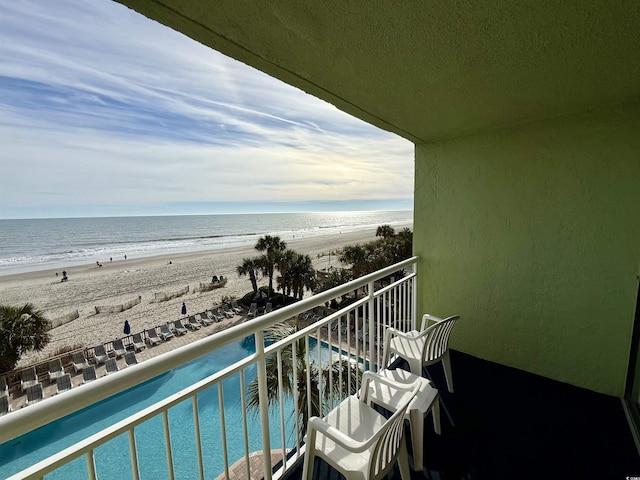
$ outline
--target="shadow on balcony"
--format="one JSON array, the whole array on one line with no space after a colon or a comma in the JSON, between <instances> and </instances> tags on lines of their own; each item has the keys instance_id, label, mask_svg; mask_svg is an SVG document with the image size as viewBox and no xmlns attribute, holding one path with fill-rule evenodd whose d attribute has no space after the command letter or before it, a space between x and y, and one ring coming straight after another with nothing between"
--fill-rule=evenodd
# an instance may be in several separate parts
<instances>
[{"instance_id":1,"label":"shadow on balcony","mask_svg":"<svg viewBox=\"0 0 640 480\"><path fill-rule=\"evenodd\" d=\"M441 364L427 367L428 374L438 387L441 397L442 436L434 434L430 417L426 417L424 457L425 467L423 472L412 472L412 479L424 478L437 480L452 479L623 479L640 475L640 461L620 399L604 395L452 351L455 393L448 394ZM316 464L314 479L337 479L341 477L326 465ZM291 479L301 478L301 465L284 478ZM389 478L400 479L397 468Z\"/></svg>"}]
</instances>

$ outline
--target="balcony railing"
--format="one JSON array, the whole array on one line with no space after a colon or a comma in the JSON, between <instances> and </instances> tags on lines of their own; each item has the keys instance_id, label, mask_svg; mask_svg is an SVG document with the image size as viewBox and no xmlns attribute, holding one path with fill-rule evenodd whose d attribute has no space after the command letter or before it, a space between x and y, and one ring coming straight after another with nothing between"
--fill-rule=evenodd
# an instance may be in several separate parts
<instances>
[{"instance_id":1,"label":"balcony railing","mask_svg":"<svg viewBox=\"0 0 640 480\"><path fill-rule=\"evenodd\" d=\"M86 461L86 478L99 478L100 471L96 466L95 452L98 447L122 435L128 439L132 478L140 478L140 462L136 429L146 422L162 422L162 435L152 438L154 451L163 451L169 479L180 471L182 461L176 455L176 442L170 428L170 409L179 405L188 408L193 419L194 438L190 446L200 479L215 475L229 478L231 465L244 458L245 477L250 479L249 414L250 392L257 395L259 412L264 478L281 477L303 454L302 438L308 413L326 412L334 404L358 388L360 372L365 369L377 370L382 357L384 331L389 325L405 331L416 327L416 257L402 262L200 340L78 388L0 418L0 444L136 386L234 342L249 338L255 341L256 353L193 384L188 387L29 467L9 478L39 478L83 456ZM201 408L202 393L217 400L220 442L214 454L201 441L202 420L214 410ZM229 418L225 411L225 389L233 378L241 404L241 419ZM264 341L271 327L298 318L298 328L285 338L270 344ZM229 445L229 424L234 423L234 432L242 431L242 452L232 451ZM352 303L336 311L325 308L334 300L338 301L357 292ZM207 463L213 454L221 457L221 468L213 473ZM271 460L273 452L281 454L282 462L275 470Z\"/></svg>"}]
</instances>

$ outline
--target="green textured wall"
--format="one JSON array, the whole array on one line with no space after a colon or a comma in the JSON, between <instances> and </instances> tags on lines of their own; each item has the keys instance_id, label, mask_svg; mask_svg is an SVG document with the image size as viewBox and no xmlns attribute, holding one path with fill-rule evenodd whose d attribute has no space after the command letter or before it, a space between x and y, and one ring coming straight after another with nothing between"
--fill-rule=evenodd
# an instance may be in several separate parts
<instances>
[{"instance_id":1,"label":"green textured wall","mask_svg":"<svg viewBox=\"0 0 640 480\"><path fill-rule=\"evenodd\" d=\"M623 396L640 266L640 103L625 108L537 122L433 144L416 146L415 231L415 253L421 257L419 269L419 309L440 315L460 314L463 320L455 328L451 347L497 362L604 393Z\"/></svg>"}]
</instances>

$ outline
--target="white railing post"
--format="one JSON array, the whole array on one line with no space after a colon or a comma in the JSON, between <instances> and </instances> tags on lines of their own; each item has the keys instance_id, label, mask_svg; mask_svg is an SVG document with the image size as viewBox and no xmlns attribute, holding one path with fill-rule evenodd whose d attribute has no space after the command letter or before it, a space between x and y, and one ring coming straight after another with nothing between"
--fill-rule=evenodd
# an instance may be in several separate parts
<instances>
[{"instance_id":1,"label":"white railing post","mask_svg":"<svg viewBox=\"0 0 640 480\"><path fill-rule=\"evenodd\" d=\"M372 371L377 371L377 359L374 359L374 347L375 343L371 337L378 333L375 330L375 310L374 306L375 302L374 279L368 283L368 323L366 335L363 334L363 351L366 351L366 343L368 340L369 346L369 366Z\"/></svg>"},{"instance_id":2,"label":"white railing post","mask_svg":"<svg viewBox=\"0 0 640 480\"><path fill-rule=\"evenodd\" d=\"M411 305L412 327L413 331L418 329L417 321L418 323L417 304L417 289L418 285L417 280L417 263L414 263L411 267L414 274L410 284L406 287L411 288Z\"/></svg>"},{"instance_id":3,"label":"white railing post","mask_svg":"<svg viewBox=\"0 0 640 480\"><path fill-rule=\"evenodd\" d=\"M268 393L267 388L266 361L264 349L264 330L259 330L255 332L255 340L257 360L257 373L261 427L263 450L264 474L264 480L271 480L272 474L270 437L269 416Z\"/></svg>"}]
</instances>

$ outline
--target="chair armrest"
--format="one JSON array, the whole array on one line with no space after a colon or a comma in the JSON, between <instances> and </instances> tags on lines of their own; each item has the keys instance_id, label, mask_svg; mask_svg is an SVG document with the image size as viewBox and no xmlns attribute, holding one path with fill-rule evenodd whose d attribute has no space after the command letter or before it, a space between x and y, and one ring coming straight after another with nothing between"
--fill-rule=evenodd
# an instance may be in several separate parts
<instances>
[{"instance_id":1,"label":"chair armrest","mask_svg":"<svg viewBox=\"0 0 640 480\"><path fill-rule=\"evenodd\" d=\"M427 313L422 316L421 325L421 330L423 330L429 327L428 321L435 322L433 323L438 323L444 320L443 318Z\"/></svg>"},{"instance_id":2,"label":"chair armrest","mask_svg":"<svg viewBox=\"0 0 640 480\"><path fill-rule=\"evenodd\" d=\"M395 336L404 338L408 340L414 340L419 339L423 335L423 331L413 330L407 332L403 332L392 327L387 327L385 334L385 341L387 342L391 340Z\"/></svg>"},{"instance_id":3,"label":"chair armrest","mask_svg":"<svg viewBox=\"0 0 640 480\"><path fill-rule=\"evenodd\" d=\"M372 400L370 397L370 384L377 388L385 386L398 391L407 392L406 402L409 403L413 397L417 394L422 385L422 380L419 376L414 383L401 383L388 377L369 371L365 371L362 377L361 400L368 405L372 404Z\"/></svg>"},{"instance_id":4,"label":"chair armrest","mask_svg":"<svg viewBox=\"0 0 640 480\"><path fill-rule=\"evenodd\" d=\"M308 422L307 438L315 438L315 435L311 435L313 429L321 433L342 447L353 452L361 452L369 448L376 436L374 436L364 442L357 441L345 434L322 419L318 417L311 417Z\"/></svg>"}]
</instances>

